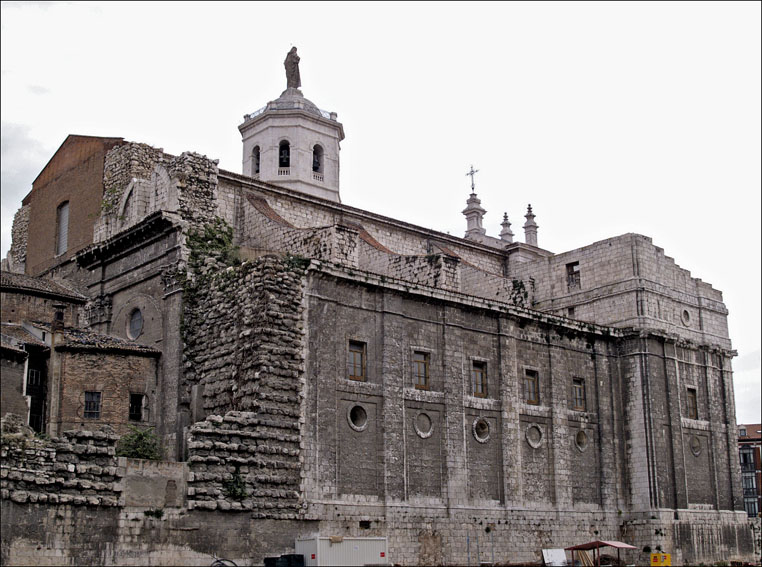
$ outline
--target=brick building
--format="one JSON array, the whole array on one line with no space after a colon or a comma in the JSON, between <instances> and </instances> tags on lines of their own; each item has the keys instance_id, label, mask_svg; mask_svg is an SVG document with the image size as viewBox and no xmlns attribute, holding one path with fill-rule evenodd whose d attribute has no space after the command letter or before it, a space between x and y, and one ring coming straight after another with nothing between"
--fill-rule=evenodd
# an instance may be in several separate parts
<instances>
[{"instance_id":1,"label":"brick building","mask_svg":"<svg viewBox=\"0 0 762 567\"><path fill-rule=\"evenodd\" d=\"M738 446L741 469L741 478L743 489L744 507L749 517L759 517L762 513L762 461L761 457L762 447L762 424L738 424Z\"/></svg>"},{"instance_id":2,"label":"brick building","mask_svg":"<svg viewBox=\"0 0 762 567\"><path fill-rule=\"evenodd\" d=\"M2 414L15 413L35 431L56 435L73 428L87 429L109 424L119 433L126 433L128 424L155 425L156 419L151 414L150 401L155 400L158 350L146 345L77 328L79 319L85 312L86 297L61 282L3 271L0 275L0 290L2 350L0 356L3 368L2 383Z\"/></svg>"},{"instance_id":3,"label":"brick building","mask_svg":"<svg viewBox=\"0 0 762 567\"><path fill-rule=\"evenodd\" d=\"M752 546L743 506L736 441L731 360L734 356L721 292L695 278L644 236L629 233L559 254L540 248L534 211L527 209L523 243L515 240L506 216L499 236L487 236L475 187L466 203L466 236L459 238L340 204L337 155L344 133L335 113L323 112L293 87L245 118L239 128L243 141L243 175L218 169L216 161L188 151L177 157L140 143L72 136L66 141L93 149L66 171L92 171L81 204L69 196L68 215L97 210L91 234L80 234L70 252L57 254L62 233L38 228L35 220L61 218L55 183L35 185L18 215L9 265L34 276L54 276L78 284L88 299L79 326L145 347L136 375L156 374L149 402L168 457L188 462L187 522L211 512L223 514L207 528L209 539L220 538L230 518L242 513L262 535L258 549L239 552L258 563L265 549L313 532L388 537L390 560L405 564L466 564L470 541L490 541L495 560L537 560L536 550L594 539L627 540L639 548L627 562L648 562L650 549L667 549L676 562L692 563L750 557ZM98 366L98 352L72 353L80 376ZM231 501L224 488L233 475L242 480L244 499ZM131 372L118 361L104 358L101 365ZM57 154L49 164L70 163ZM485 543L477 558L487 560Z\"/></svg>"}]
</instances>

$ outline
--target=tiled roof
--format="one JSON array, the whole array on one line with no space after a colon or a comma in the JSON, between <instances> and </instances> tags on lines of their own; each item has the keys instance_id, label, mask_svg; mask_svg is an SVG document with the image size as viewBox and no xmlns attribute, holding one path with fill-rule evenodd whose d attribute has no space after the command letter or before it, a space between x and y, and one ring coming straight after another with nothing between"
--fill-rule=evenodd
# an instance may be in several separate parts
<instances>
[{"instance_id":1,"label":"tiled roof","mask_svg":"<svg viewBox=\"0 0 762 567\"><path fill-rule=\"evenodd\" d=\"M741 436L739 431L738 439L741 441L758 440L762 439L762 424L738 424L738 428L745 428L747 432L747 436Z\"/></svg>"},{"instance_id":2,"label":"tiled roof","mask_svg":"<svg viewBox=\"0 0 762 567\"><path fill-rule=\"evenodd\" d=\"M162 352L149 346L117 337L101 334L86 330L68 327L64 329L64 340L63 344L55 346L57 350L62 347L66 350L105 350L131 352L138 354L157 355ZM50 332L50 323L34 322L34 326Z\"/></svg>"},{"instance_id":3,"label":"tiled roof","mask_svg":"<svg viewBox=\"0 0 762 567\"><path fill-rule=\"evenodd\" d=\"M82 294L62 283L48 279L29 276L28 275L2 271L0 274L0 289L5 290L16 290L57 297L79 303L85 303L87 298Z\"/></svg>"},{"instance_id":4,"label":"tiled roof","mask_svg":"<svg viewBox=\"0 0 762 567\"><path fill-rule=\"evenodd\" d=\"M10 323L2 323L0 326L0 335L2 339L2 343L7 346L7 344L13 345L21 343L34 345L40 347L46 347L45 343L39 339L22 326L22 325Z\"/></svg>"}]
</instances>

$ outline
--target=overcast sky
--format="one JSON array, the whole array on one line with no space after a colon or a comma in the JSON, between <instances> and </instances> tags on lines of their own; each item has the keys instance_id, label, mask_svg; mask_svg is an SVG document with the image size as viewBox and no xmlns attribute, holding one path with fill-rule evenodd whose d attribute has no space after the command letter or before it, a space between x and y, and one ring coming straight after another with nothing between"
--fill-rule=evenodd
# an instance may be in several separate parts
<instances>
[{"instance_id":1,"label":"overcast sky","mask_svg":"<svg viewBox=\"0 0 762 567\"><path fill-rule=\"evenodd\" d=\"M337 112L346 134L341 153L341 198L344 203L462 237L466 224L461 212L471 188L466 173L473 163L488 234L498 236L503 212L507 212L519 241L528 202L537 214L539 246L558 253L631 231L647 235L682 267L723 291L736 358L734 362L738 422L760 422L760 105L760 2L427 3L80 3L2 2L2 257L9 248L12 217L39 172L68 134L115 136L160 147L172 155L191 150L219 159L221 168L241 173L241 140L237 128L244 116L278 97L286 87L283 61L292 44L299 48L303 94L321 108Z\"/></svg>"}]
</instances>

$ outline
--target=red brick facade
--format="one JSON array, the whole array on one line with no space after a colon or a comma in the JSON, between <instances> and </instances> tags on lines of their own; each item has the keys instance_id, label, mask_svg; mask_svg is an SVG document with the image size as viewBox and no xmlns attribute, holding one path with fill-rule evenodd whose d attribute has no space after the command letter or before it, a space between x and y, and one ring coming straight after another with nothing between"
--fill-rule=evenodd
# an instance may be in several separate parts
<instances>
[{"instance_id":1,"label":"red brick facade","mask_svg":"<svg viewBox=\"0 0 762 567\"><path fill-rule=\"evenodd\" d=\"M111 148L122 143L122 138L106 138L69 135L33 183L32 191L23 199L23 205L31 205L28 240L32 244L27 248L26 274L37 275L56 264L71 257L75 253L93 242L93 227L100 214L100 206L102 202L104 157ZM56 214L59 206L68 200L69 206L68 233L68 247L64 254L56 257Z\"/></svg>"}]
</instances>

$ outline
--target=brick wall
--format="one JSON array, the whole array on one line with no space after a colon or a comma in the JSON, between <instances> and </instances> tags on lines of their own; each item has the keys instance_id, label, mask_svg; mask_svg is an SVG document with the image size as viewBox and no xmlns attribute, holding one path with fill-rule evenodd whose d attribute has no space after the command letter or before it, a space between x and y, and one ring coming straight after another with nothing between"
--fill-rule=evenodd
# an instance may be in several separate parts
<instances>
[{"instance_id":1,"label":"brick wall","mask_svg":"<svg viewBox=\"0 0 762 567\"><path fill-rule=\"evenodd\" d=\"M75 327L79 325L81 305L67 302L59 298L53 299L30 294L2 291L0 295L0 300L2 307L3 322L19 323L25 321L35 322L36 321L48 323L52 320L55 312L53 304L64 304L64 324L68 327Z\"/></svg>"},{"instance_id":2,"label":"brick wall","mask_svg":"<svg viewBox=\"0 0 762 567\"><path fill-rule=\"evenodd\" d=\"M0 398L0 416L4 416L9 412L21 417L26 423L29 412L29 406L24 394L25 390L27 353L13 349L8 349L3 346L0 350L0 390L2 394Z\"/></svg>"},{"instance_id":3,"label":"brick wall","mask_svg":"<svg viewBox=\"0 0 762 567\"><path fill-rule=\"evenodd\" d=\"M104 158L108 150L121 143L121 138L100 138L81 136L69 136L33 183L32 190L22 203L30 207L26 252L26 274L38 275L45 270L71 257L80 250L93 242L93 227L100 214L103 191ZM56 257L56 215L58 206L65 201L69 201L68 248L63 255Z\"/></svg>"},{"instance_id":4,"label":"brick wall","mask_svg":"<svg viewBox=\"0 0 762 567\"><path fill-rule=\"evenodd\" d=\"M107 424L113 427L117 433L123 434L129 431L129 425L155 425L159 417L157 409L159 401L157 396L158 380L156 358L126 354L112 353L102 350L87 352L63 351L56 354L61 357L62 381L59 431L77 428L89 429ZM100 414L98 418L88 418L84 417L85 391L101 392ZM129 421L130 393L146 395L146 402L142 421Z\"/></svg>"}]
</instances>

